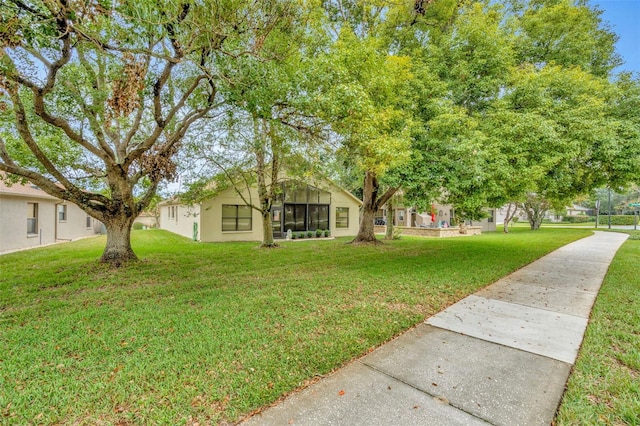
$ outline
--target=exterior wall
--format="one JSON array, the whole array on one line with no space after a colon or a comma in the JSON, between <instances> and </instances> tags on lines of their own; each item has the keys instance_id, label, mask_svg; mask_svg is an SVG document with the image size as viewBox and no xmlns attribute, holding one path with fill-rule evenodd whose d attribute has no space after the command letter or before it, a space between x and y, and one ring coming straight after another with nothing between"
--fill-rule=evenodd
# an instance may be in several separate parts
<instances>
[{"instance_id":1,"label":"exterior wall","mask_svg":"<svg viewBox=\"0 0 640 426\"><path fill-rule=\"evenodd\" d=\"M201 205L188 206L176 203L166 202L160 205L160 228L181 235L190 239L194 238L194 223L197 224L197 228L196 241L201 239L200 219ZM172 208L175 208L175 215L171 215Z\"/></svg>"},{"instance_id":2,"label":"exterior wall","mask_svg":"<svg viewBox=\"0 0 640 426\"><path fill-rule=\"evenodd\" d=\"M222 205L245 205L243 199L231 188L222 192L214 198L202 202L195 211L177 203L165 202L160 204L161 213L160 220L160 228L191 238L193 234L193 222L198 223L199 229L198 240L205 242L244 241L263 241L262 219L259 211L252 209L252 226L250 231L222 231ZM331 192L331 201L329 211L329 224L332 237L356 236L359 226L359 217L360 201L343 190L333 185L325 185L322 190ZM348 228L336 228L336 208L349 208ZM242 195L247 199L258 200L257 189L253 188ZM172 205L178 208L177 217L173 219L168 216Z\"/></svg>"},{"instance_id":3,"label":"exterior wall","mask_svg":"<svg viewBox=\"0 0 640 426\"><path fill-rule=\"evenodd\" d=\"M55 242L56 199L38 198L2 195L0 203L0 251L16 250L40 246L41 245L51 244ZM37 222L38 234L27 234L27 227L28 203L38 203Z\"/></svg>"},{"instance_id":4,"label":"exterior wall","mask_svg":"<svg viewBox=\"0 0 640 426\"><path fill-rule=\"evenodd\" d=\"M146 227L149 228L154 228L158 227L158 223L156 217L148 214L144 214L139 216L134 220L134 223L140 223Z\"/></svg>"},{"instance_id":5,"label":"exterior wall","mask_svg":"<svg viewBox=\"0 0 640 426\"><path fill-rule=\"evenodd\" d=\"M451 216L453 215L452 206L448 205L434 204L433 207L435 215L435 221L431 221L431 210L420 213L414 213L413 209L402 206L395 208L392 214L395 219L395 225L400 227L437 228L444 228L451 225ZM469 222L470 226L477 226L481 228L483 232L496 231L496 209L491 208L486 210L493 214L491 217L478 221ZM384 209L384 220L391 219L388 212Z\"/></svg>"},{"instance_id":6,"label":"exterior wall","mask_svg":"<svg viewBox=\"0 0 640 426\"><path fill-rule=\"evenodd\" d=\"M245 203L240 196L236 193L234 189L230 188L221 193L216 197L202 203L200 221L202 229L201 234L202 241L209 242L234 241L262 241L263 236L261 215L256 209L252 209L252 224L251 231L222 231L222 205L244 205ZM249 194L245 191L243 195L247 199L258 200L257 189L251 188L251 193Z\"/></svg>"},{"instance_id":7,"label":"exterior wall","mask_svg":"<svg viewBox=\"0 0 640 426\"><path fill-rule=\"evenodd\" d=\"M470 221L471 226L480 226L483 232L487 232L496 231L496 209L492 208L493 209L488 209L492 215L488 218L485 218L480 221Z\"/></svg>"},{"instance_id":8,"label":"exterior wall","mask_svg":"<svg viewBox=\"0 0 640 426\"><path fill-rule=\"evenodd\" d=\"M360 207L360 203L352 196L344 191L334 187L328 189L332 192L331 198L330 215L329 219L330 225L331 236L335 237L352 236L357 235L359 227ZM349 208L349 213L348 228L336 228L336 207Z\"/></svg>"},{"instance_id":9,"label":"exterior wall","mask_svg":"<svg viewBox=\"0 0 640 426\"><path fill-rule=\"evenodd\" d=\"M87 214L75 204L66 201L67 209L67 219L63 221L60 221L58 215L58 206L55 207L55 215L57 238L59 240L73 240L95 235L96 234L95 225L97 221L93 218L89 216L89 226L87 226Z\"/></svg>"},{"instance_id":10,"label":"exterior wall","mask_svg":"<svg viewBox=\"0 0 640 426\"><path fill-rule=\"evenodd\" d=\"M0 194L0 252L25 249L54 243L60 241L67 241L95 235L98 222L91 217L91 227L86 227L86 213L73 203L67 202L67 219L59 222L57 205L62 201L44 194L40 197L16 194ZM37 203L38 207L37 216L37 222L38 234L27 234L28 203Z\"/></svg>"}]
</instances>

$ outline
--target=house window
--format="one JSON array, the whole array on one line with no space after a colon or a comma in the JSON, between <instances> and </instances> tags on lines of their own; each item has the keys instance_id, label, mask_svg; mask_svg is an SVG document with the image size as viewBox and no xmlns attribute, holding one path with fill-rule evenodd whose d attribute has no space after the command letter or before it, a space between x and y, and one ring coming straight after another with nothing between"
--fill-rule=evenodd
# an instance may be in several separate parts
<instances>
[{"instance_id":1,"label":"house window","mask_svg":"<svg viewBox=\"0 0 640 426\"><path fill-rule=\"evenodd\" d=\"M399 221L404 222L404 210L398 210L398 219Z\"/></svg>"},{"instance_id":2,"label":"house window","mask_svg":"<svg viewBox=\"0 0 640 426\"><path fill-rule=\"evenodd\" d=\"M63 222L67 220L67 205L65 204L59 204L58 207L58 218L59 222Z\"/></svg>"},{"instance_id":3,"label":"house window","mask_svg":"<svg viewBox=\"0 0 640 426\"><path fill-rule=\"evenodd\" d=\"M490 208L488 219L487 218L488 223L492 223L494 222L494 218L495 210L491 209Z\"/></svg>"},{"instance_id":4,"label":"house window","mask_svg":"<svg viewBox=\"0 0 640 426\"><path fill-rule=\"evenodd\" d=\"M349 226L349 208L345 207L336 207L336 228L348 228Z\"/></svg>"},{"instance_id":5,"label":"house window","mask_svg":"<svg viewBox=\"0 0 640 426\"><path fill-rule=\"evenodd\" d=\"M27 234L38 235L38 203L27 203Z\"/></svg>"},{"instance_id":6,"label":"house window","mask_svg":"<svg viewBox=\"0 0 640 426\"><path fill-rule=\"evenodd\" d=\"M252 208L245 205L222 205L222 231L252 231Z\"/></svg>"},{"instance_id":7,"label":"house window","mask_svg":"<svg viewBox=\"0 0 640 426\"><path fill-rule=\"evenodd\" d=\"M284 208L284 221L285 219L284 231L292 230L293 231L305 231L307 224L306 220L307 212L307 205L303 204L286 204Z\"/></svg>"},{"instance_id":8,"label":"house window","mask_svg":"<svg viewBox=\"0 0 640 426\"><path fill-rule=\"evenodd\" d=\"M313 231L314 230L320 229L324 230L329 228L328 224L329 222L329 205L309 205L308 229Z\"/></svg>"},{"instance_id":9,"label":"house window","mask_svg":"<svg viewBox=\"0 0 640 426\"><path fill-rule=\"evenodd\" d=\"M92 226L92 217L88 215L86 217L86 228L91 228Z\"/></svg>"},{"instance_id":10,"label":"house window","mask_svg":"<svg viewBox=\"0 0 640 426\"><path fill-rule=\"evenodd\" d=\"M169 209L169 219L177 221L177 218L178 206L170 206Z\"/></svg>"}]
</instances>

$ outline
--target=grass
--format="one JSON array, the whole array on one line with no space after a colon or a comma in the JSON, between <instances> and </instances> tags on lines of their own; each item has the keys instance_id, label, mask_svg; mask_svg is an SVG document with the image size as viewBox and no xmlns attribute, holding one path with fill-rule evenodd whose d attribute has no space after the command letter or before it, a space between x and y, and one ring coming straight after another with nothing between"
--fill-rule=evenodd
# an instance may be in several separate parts
<instances>
[{"instance_id":1,"label":"grass","mask_svg":"<svg viewBox=\"0 0 640 426\"><path fill-rule=\"evenodd\" d=\"M640 244L640 231L630 231L631 237L620 249L611 265L597 298L579 355L571 376L556 419L558 425L578 425L591 424L614 425L640 425Z\"/></svg>"},{"instance_id":2,"label":"grass","mask_svg":"<svg viewBox=\"0 0 640 426\"><path fill-rule=\"evenodd\" d=\"M112 269L96 262L105 244L104 237L0 256L0 424L210 424L232 422L352 360L467 295L564 244L590 234L588 229L545 229L534 232L516 228L508 234L495 233L465 238L441 239L405 238L375 247L345 245L346 239L284 243L282 249L260 250L255 243L200 244L163 231L134 231L132 246L142 261L126 268Z\"/></svg>"}]
</instances>

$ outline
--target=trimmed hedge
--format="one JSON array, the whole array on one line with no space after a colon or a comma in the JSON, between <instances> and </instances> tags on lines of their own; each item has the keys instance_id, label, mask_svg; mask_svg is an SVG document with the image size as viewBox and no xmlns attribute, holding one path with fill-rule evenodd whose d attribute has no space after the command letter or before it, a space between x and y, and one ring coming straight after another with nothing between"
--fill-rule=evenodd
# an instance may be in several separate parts
<instances>
[{"instance_id":1,"label":"trimmed hedge","mask_svg":"<svg viewBox=\"0 0 640 426\"><path fill-rule=\"evenodd\" d=\"M562 220L562 222L571 223L578 223L595 222L595 217L583 215L584 216L564 216Z\"/></svg>"},{"instance_id":2,"label":"trimmed hedge","mask_svg":"<svg viewBox=\"0 0 640 426\"><path fill-rule=\"evenodd\" d=\"M611 225L634 225L634 215L611 215ZM605 215L599 215L599 224L607 225L609 220L609 216Z\"/></svg>"}]
</instances>

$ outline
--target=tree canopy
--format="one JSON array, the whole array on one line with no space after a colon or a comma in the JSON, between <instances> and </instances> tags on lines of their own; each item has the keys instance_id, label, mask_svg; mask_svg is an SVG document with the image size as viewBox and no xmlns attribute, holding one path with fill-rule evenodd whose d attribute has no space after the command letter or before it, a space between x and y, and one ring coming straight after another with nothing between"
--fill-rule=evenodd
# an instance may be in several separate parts
<instances>
[{"instance_id":1,"label":"tree canopy","mask_svg":"<svg viewBox=\"0 0 640 426\"><path fill-rule=\"evenodd\" d=\"M175 156L189 150L232 167L252 165L262 189L258 207L267 218L273 193L267 188L267 174L278 175L278 165L297 155L313 162L339 161L350 178L359 174L364 201L358 241L374 241L373 215L401 187L405 201L424 208L436 198L453 204L463 220L480 218L484 207L541 198L551 206L601 186L620 186L640 176L640 84L637 76L611 74L620 61L614 50L615 36L596 9L578 0L511 0L495 1L439 0L333 0L319 1L269 0L257 2L247 0L159 2L122 0L110 2L28 1L9 0L0 13L0 168L6 179L27 178L53 196L74 202L107 227L108 240L102 259L117 264L135 258L129 242L132 221L152 200L160 184L177 176ZM329 149L318 154L320 136Z\"/></svg>"},{"instance_id":2,"label":"tree canopy","mask_svg":"<svg viewBox=\"0 0 640 426\"><path fill-rule=\"evenodd\" d=\"M50 194L75 203L106 226L109 239L101 260L117 264L136 258L130 246L130 231L133 220L148 205L161 181L175 177L175 165L172 160L189 128L225 102L218 94L221 84L230 84L245 65L244 57L260 57L267 62L277 56L277 45L270 42L272 37L291 28L292 2L273 1L255 2L239 0L227 1L142 2L125 0L112 2L22 1L10 0L0 13L0 84L3 119L0 130L0 170L28 179Z\"/></svg>"}]
</instances>

